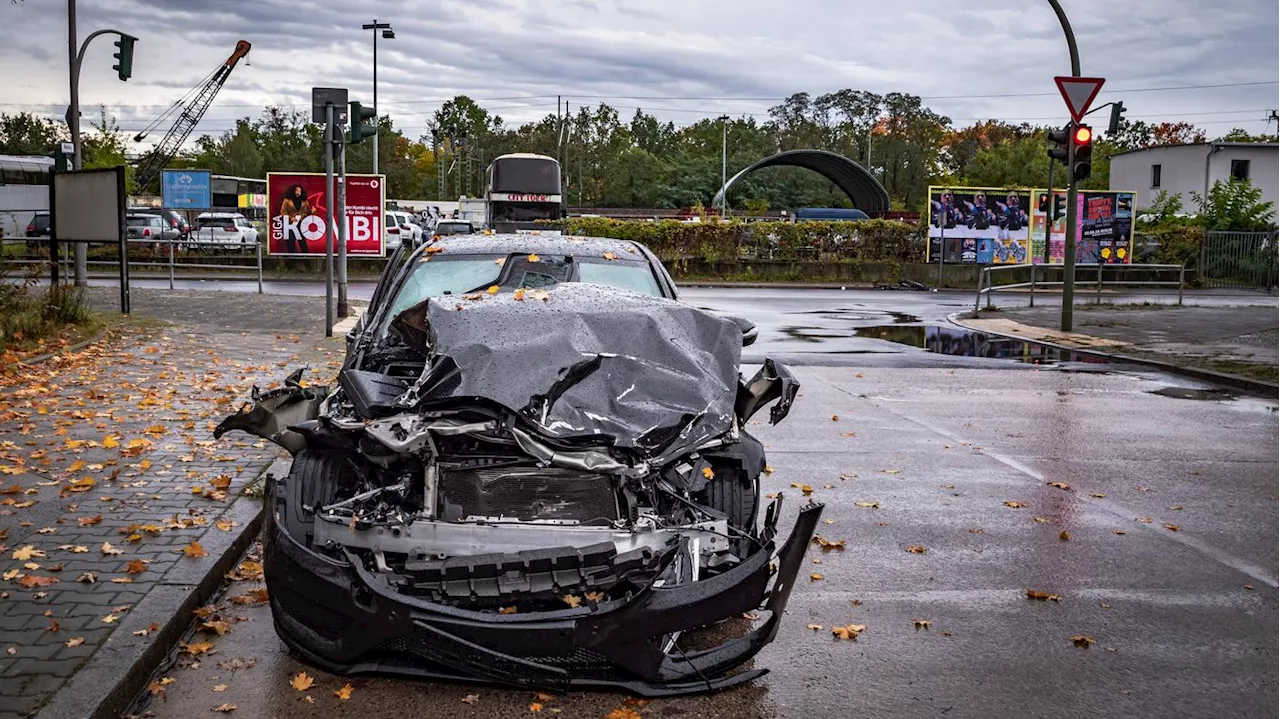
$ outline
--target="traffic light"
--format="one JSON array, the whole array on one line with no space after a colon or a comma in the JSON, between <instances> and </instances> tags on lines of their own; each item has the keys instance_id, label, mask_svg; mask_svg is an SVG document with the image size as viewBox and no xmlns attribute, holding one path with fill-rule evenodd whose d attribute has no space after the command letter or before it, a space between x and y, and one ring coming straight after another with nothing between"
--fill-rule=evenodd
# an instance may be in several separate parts
<instances>
[{"instance_id":1,"label":"traffic light","mask_svg":"<svg viewBox=\"0 0 1280 719\"><path fill-rule=\"evenodd\" d=\"M1108 128L1108 136L1113 135L1118 132L1120 122L1126 109L1122 101L1117 101L1111 107L1111 113Z\"/></svg>"},{"instance_id":2,"label":"traffic light","mask_svg":"<svg viewBox=\"0 0 1280 719\"><path fill-rule=\"evenodd\" d=\"M1059 162L1065 166L1068 164L1068 144L1070 137L1069 132L1069 128L1061 128L1063 129L1050 130L1048 134L1050 145L1048 152L1049 157Z\"/></svg>"},{"instance_id":3,"label":"traffic light","mask_svg":"<svg viewBox=\"0 0 1280 719\"><path fill-rule=\"evenodd\" d=\"M1092 127L1085 125L1078 125L1073 129L1072 140L1074 151L1072 166L1072 177L1077 181L1081 181L1089 177L1091 170L1091 160L1093 137Z\"/></svg>"},{"instance_id":4,"label":"traffic light","mask_svg":"<svg viewBox=\"0 0 1280 719\"><path fill-rule=\"evenodd\" d=\"M121 81L126 81L131 77L134 46L137 38L120 33L120 37L114 43L117 49L113 56L116 60L116 64L112 65L112 69L116 70Z\"/></svg>"},{"instance_id":5,"label":"traffic light","mask_svg":"<svg viewBox=\"0 0 1280 719\"><path fill-rule=\"evenodd\" d=\"M360 102L349 102L350 143L355 144L361 143L367 138L374 136L377 131L376 124L366 124L366 120L374 118L376 114L376 109L363 107Z\"/></svg>"},{"instance_id":6,"label":"traffic light","mask_svg":"<svg viewBox=\"0 0 1280 719\"><path fill-rule=\"evenodd\" d=\"M1056 222L1065 216L1066 202L1066 198L1063 196L1055 193L1053 200L1053 209L1050 222Z\"/></svg>"}]
</instances>

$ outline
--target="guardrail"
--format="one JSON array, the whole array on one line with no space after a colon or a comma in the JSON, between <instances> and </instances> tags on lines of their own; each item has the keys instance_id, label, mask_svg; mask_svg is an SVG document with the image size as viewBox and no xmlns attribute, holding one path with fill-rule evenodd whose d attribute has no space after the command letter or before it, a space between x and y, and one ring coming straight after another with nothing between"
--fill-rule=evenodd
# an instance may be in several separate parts
<instances>
[{"instance_id":1,"label":"guardrail","mask_svg":"<svg viewBox=\"0 0 1280 719\"><path fill-rule=\"evenodd\" d=\"M1178 305L1182 305L1185 286L1186 265L1162 264L1077 264L1076 288L1084 288L1091 284L1095 286L1095 301L1101 304L1103 285L1122 286L1165 286L1178 288ZM991 295L998 291L1029 288L1029 305L1034 307L1036 287L1061 287L1065 283L1061 281L1037 281L1037 270L1042 274L1055 270L1061 271L1061 265L1022 264L984 267L980 273L975 301L975 313L980 311L982 297L986 294L988 307L992 306ZM1117 275L1138 270L1159 272L1168 271L1178 271L1178 280L1130 280L1119 278L1105 279L1105 272L1113 269ZM992 285L992 275L996 272L1011 272L1020 270L1030 272L1029 281L999 285ZM1082 271L1093 267L1095 278L1091 283L1080 275Z\"/></svg>"},{"instance_id":2,"label":"guardrail","mask_svg":"<svg viewBox=\"0 0 1280 719\"><path fill-rule=\"evenodd\" d=\"M259 294L263 293L263 247L257 242L223 242L181 238L169 239L157 238L153 239L128 239L126 247L164 248L164 261L156 261L153 256L137 259L130 256L127 263L130 268L168 268L169 289L174 289L176 270L184 269L256 270ZM0 264L32 266L49 263L47 239L31 240L15 238L0 240ZM62 250L59 262L63 277L69 277L73 262L67 249L69 243L59 243ZM108 259L90 259L86 265L119 267L119 257ZM3 248L8 245L25 245L27 253L21 256L13 256ZM202 260L215 256L222 260L252 260L253 264L243 263L210 263ZM101 243L109 249L119 248L116 242Z\"/></svg>"}]
</instances>

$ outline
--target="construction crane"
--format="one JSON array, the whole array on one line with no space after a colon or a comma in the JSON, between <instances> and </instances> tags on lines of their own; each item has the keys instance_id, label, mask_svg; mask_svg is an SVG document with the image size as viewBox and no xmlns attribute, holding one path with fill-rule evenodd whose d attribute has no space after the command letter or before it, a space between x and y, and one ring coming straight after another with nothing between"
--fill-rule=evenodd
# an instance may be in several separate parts
<instances>
[{"instance_id":1,"label":"construction crane","mask_svg":"<svg viewBox=\"0 0 1280 719\"><path fill-rule=\"evenodd\" d=\"M146 187L158 177L163 169L168 165L211 105L217 94L240 59L246 57L251 47L248 41L240 40L228 59L172 105L159 117L134 137L134 142L141 142L150 132L177 115L177 119L159 143L138 162L136 179L139 188Z\"/></svg>"}]
</instances>

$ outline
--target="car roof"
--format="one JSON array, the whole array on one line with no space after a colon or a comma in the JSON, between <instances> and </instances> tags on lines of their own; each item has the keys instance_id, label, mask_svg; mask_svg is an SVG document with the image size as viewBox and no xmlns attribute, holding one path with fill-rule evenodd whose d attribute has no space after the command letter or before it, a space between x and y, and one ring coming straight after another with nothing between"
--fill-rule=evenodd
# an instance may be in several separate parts
<instances>
[{"instance_id":1,"label":"car roof","mask_svg":"<svg viewBox=\"0 0 1280 719\"><path fill-rule=\"evenodd\" d=\"M133 211L125 213L127 217L148 217L163 218L163 216L153 212L131 212Z\"/></svg>"},{"instance_id":2,"label":"car roof","mask_svg":"<svg viewBox=\"0 0 1280 719\"><path fill-rule=\"evenodd\" d=\"M606 252L634 252L642 246L638 243L611 238L564 235L510 234L488 234L450 235L434 240L430 245L442 247L445 252L452 251L484 254L493 253L525 253L578 256L602 255ZM646 259L642 253L637 259Z\"/></svg>"}]
</instances>

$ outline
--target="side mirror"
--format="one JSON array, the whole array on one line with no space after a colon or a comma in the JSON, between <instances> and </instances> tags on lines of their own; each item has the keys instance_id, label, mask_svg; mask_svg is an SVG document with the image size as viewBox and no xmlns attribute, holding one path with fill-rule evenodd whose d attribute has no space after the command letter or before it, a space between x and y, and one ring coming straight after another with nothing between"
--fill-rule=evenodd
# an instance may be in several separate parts
<instances>
[{"instance_id":1,"label":"side mirror","mask_svg":"<svg viewBox=\"0 0 1280 719\"><path fill-rule=\"evenodd\" d=\"M752 345L758 338L758 330L756 325L752 322L744 318L733 316L735 317L728 317L738 325L742 333L742 343L744 347Z\"/></svg>"}]
</instances>

